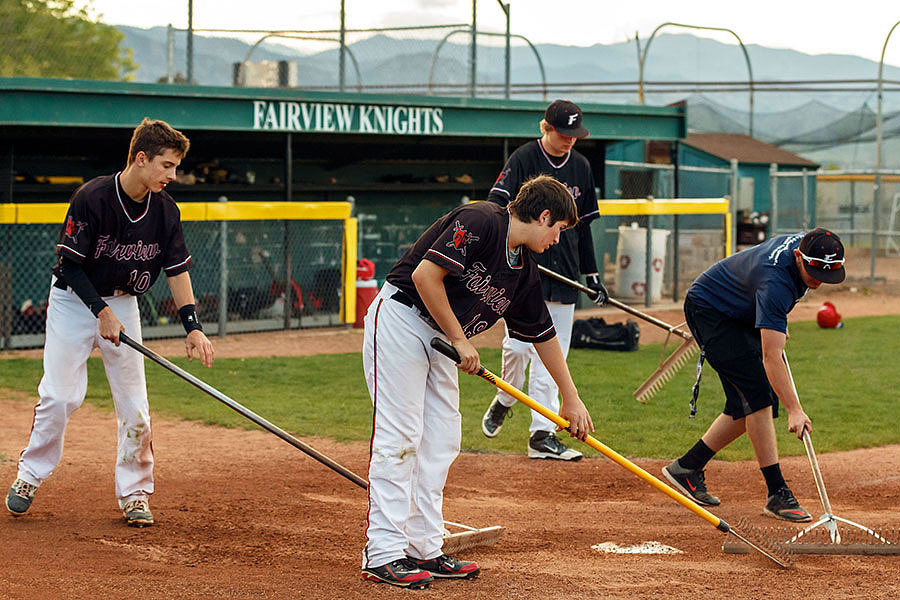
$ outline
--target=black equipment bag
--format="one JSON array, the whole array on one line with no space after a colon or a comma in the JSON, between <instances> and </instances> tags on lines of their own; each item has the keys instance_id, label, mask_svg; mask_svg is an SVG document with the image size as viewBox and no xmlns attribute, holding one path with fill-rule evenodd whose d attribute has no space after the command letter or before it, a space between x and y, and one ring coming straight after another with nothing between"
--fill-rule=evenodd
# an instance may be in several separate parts
<instances>
[{"instance_id":1,"label":"black equipment bag","mask_svg":"<svg viewBox=\"0 0 900 600\"><path fill-rule=\"evenodd\" d=\"M601 318L584 319L574 321L570 347L621 351L638 351L640 331L636 322L630 319L625 323L616 323L608 324Z\"/></svg>"}]
</instances>

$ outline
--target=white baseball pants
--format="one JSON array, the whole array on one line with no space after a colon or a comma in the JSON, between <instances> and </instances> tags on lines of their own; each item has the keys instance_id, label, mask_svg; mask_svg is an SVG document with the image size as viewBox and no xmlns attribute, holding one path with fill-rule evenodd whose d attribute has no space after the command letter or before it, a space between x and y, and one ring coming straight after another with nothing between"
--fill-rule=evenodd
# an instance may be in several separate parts
<instances>
[{"instance_id":1,"label":"white baseball pants","mask_svg":"<svg viewBox=\"0 0 900 600\"><path fill-rule=\"evenodd\" d=\"M460 451L461 425L457 366L451 360L431 348L430 341L435 336L445 337L421 318L418 310L391 299L397 288L386 282L366 314L363 353L364 371L374 410L369 469L369 504L366 533L368 541L363 552L363 568L380 566L408 555L422 559L431 559L441 554L443 525L442 508L443 490L449 469Z\"/></svg>"},{"instance_id":2,"label":"white baseball pants","mask_svg":"<svg viewBox=\"0 0 900 600\"><path fill-rule=\"evenodd\" d=\"M558 387L535 351L533 344L510 338L507 327L502 346L502 379L518 389L524 389L526 369L530 360L531 365L529 374L528 395L546 408L558 415L560 407ZM575 305L546 302L563 355L567 356L570 345ZM533 417L529 432L542 431L554 432L558 426L535 411L531 411ZM502 405L509 407L516 403L516 399L505 392L497 390L496 397Z\"/></svg>"},{"instance_id":3,"label":"white baseball pants","mask_svg":"<svg viewBox=\"0 0 900 600\"><path fill-rule=\"evenodd\" d=\"M142 354L123 344L118 347L100 337L98 320L74 292L51 287L47 314L45 343L43 355L44 374L38 388L40 400L35 408L34 423L28 445L22 453L18 465L18 477L37 486L50 476L62 458L65 429L70 416L82 405L87 389L87 360L94 347L100 349L112 395L118 423L118 437L115 476L115 491L121 508L130 500L148 497L153 491L153 462L149 410ZM122 323L128 335L140 343L142 338L137 298L126 294L103 298Z\"/></svg>"}]
</instances>

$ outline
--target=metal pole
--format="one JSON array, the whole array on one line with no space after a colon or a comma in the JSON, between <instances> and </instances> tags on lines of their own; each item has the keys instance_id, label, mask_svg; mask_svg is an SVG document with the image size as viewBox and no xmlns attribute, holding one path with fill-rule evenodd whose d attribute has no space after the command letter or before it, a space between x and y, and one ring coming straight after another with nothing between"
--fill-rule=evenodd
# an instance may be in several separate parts
<instances>
[{"instance_id":1,"label":"metal pole","mask_svg":"<svg viewBox=\"0 0 900 600\"><path fill-rule=\"evenodd\" d=\"M739 163L737 159L731 159L730 163L731 169L731 173L730 192L731 196L730 209L732 213L732 229L731 234L732 242L729 250L732 254L736 252L737 236L737 213L739 202ZM751 197L751 212L753 207L753 200Z\"/></svg>"},{"instance_id":2,"label":"metal pole","mask_svg":"<svg viewBox=\"0 0 900 600\"><path fill-rule=\"evenodd\" d=\"M471 37L470 60L470 94L472 98L476 97L476 84L477 56L476 25L476 10L477 0L472 0L472 22Z\"/></svg>"},{"instance_id":3,"label":"metal pole","mask_svg":"<svg viewBox=\"0 0 900 600\"><path fill-rule=\"evenodd\" d=\"M226 331L228 311L228 222L224 217L220 224L220 275L219 298L218 323L218 337L222 338L226 337ZM227 196L222 196L217 200L221 203L228 203Z\"/></svg>"},{"instance_id":4,"label":"metal pole","mask_svg":"<svg viewBox=\"0 0 900 600\"><path fill-rule=\"evenodd\" d=\"M679 216L676 212L673 221L673 258L672 262L673 268L672 284L673 302L678 302L678 291L679 283L678 279L679 263ZM673 172L673 198L680 198L680 173L679 144L677 140L672 143L671 157L671 161L674 167Z\"/></svg>"},{"instance_id":5,"label":"metal pole","mask_svg":"<svg viewBox=\"0 0 900 600\"><path fill-rule=\"evenodd\" d=\"M505 14L506 19L505 50L505 99L510 99L511 95L511 39L510 35L511 31L510 4L504 4L501 0L497 0Z\"/></svg>"},{"instance_id":6,"label":"metal pole","mask_svg":"<svg viewBox=\"0 0 900 600\"><path fill-rule=\"evenodd\" d=\"M657 32L664 27L669 26L673 26L694 29L726 32L735 37L742 50L748 70L749 84L749 129L748 133L752 138L753 134L754 89L752 69L748 52L741 39L733 30L726 28L700 26L688 24L670 22L666 22L658 26L651 34L644 49L642 55L639 50L639 79L638 83L639 101L642 105L644 102L643 81L644 83L644 66L647 54L651 44Z\"/></svg>"},{"instance_id":7,"label":"metal pole","mask_svg":"<svg viewBox=\"0 0 900 600\"><path fill-rule=\"evenodd\" d=\"M174 29L172 24L168 24L167 27L167 70L166 68L167 75L166 79L168 84L172 84L174 81L174 48L175 44L174 37Z\"/></svg>"},{"instance_id":8,"label":"metal pole","mask_svg":"<svg viewBox=\"0 0 900 600\"><path fill-rule=\"evenodd\" d=\"M652 235L654 219L651 213L647 219L647 226L645 248L645 306L649 308L652 304L652 288L651 284L652 274Z\"/></svg>"},{"instance_id":9,"label":"metal pole","mask_svg":"<svg viewBox=\"0 0 900 600\"><path fill-rule=\"evenodd\" d=\"M290 328L293 303L293 287L291 284L291 262L289 227L289 222L285 220L284 231L284 244L283 251L285 271L284 313L283 326L285 330ZM292 199L292 134L288 132L285 139L285 162L284 169L285 191L285 201L289 203Z\"/></svg>"},{"instance_id":10,"label":"metal pole","mask_svg":"<svg viewBox=\"0 0 900 600\"><path fill-rule=\"evenodd\" d=\"M339 91L344 93L346 82L346 72L345 74L346 62L345 51L346 47L345 38L346 34L345 13L345 0L341 0L340 7L340 39L339 62Z\"/></svg>"},{"instance_id":11,"label":"metal pole","mask_svg":"<svg viewBox=\"0 0 900 600\"><path fill-rule=\"evenodd\" d=\"M850 180L850 245L855 247L855 182Z\"/></svg>"},{"instance_id":12,"label":"metal pole","mask_svg":"<svg viewBox=\"0 0 900 600\"><path fill-rule=\"evenodd\" d=\"M872 228L872 241L870 275L870 286L874 286L875 276L875 267L877 243L877 230L879 199L881 187L882 149L882 114L883 92L883 75L884 57L889 39L896 27L900 24L898 20L891 28L884 42L879 63L877 91L876 136L876 166L872 217L873 221Z\"/></svg>"},{"instance_id":13,"label":"metal pole","mask_svg":"<svg viewBox=\"0 0 900 600\"><path fill-rule=\"evenodd\" d=\"M194 84L193 77L193 0L188 0L188 16L187 39L187 73L186 75L188 84Z\"/></svg>"},{"instance_id":14,"label":"metal pole","mask_svg":"<svg viewBox=\"0 0 900 600\"><path fill-rule=\"evenodd\" d=\"M802 229L805 230L809 229L811 223L809 213L808 183L807 178L808 174L808 170L804 168L802 171L802 195L803 225Z\"/></svg>"},{"instance_id":15,"label":"metal pole","mask_svg":"<svg viewBox=\"0 0 900 600\"><path fill-rule=\"evenodd\" d=\"M769 172L770 180L770 205L771 217L770 215L771 233L772 236L777 235L778 225L778 199L777 168L778 168L776 163L771 163Z\"/></svg>"}]
</instances>

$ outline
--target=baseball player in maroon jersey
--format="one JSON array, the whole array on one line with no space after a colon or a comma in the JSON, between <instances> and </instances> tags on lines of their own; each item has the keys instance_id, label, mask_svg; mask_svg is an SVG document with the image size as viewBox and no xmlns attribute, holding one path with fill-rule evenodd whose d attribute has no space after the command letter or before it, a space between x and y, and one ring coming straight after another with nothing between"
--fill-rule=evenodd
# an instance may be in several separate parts
<instances>
[{"instance_id":1,"label":"baseball player in maroon jersey","mask_svg":"<svg viewBox=\"0 0 900 600\"><path fill-rule=\"evenodd\" d=\"M27 512L38 487L48 478L61 460L66 422L83 401L87 386L86 361L95 346L101 352L118 420L118 442L115 475L115 493L128 526L143 527L154 524L147 500L154 490L150 418L142 355L119 343L120 331L141 342L141 327L137 296L146 292L164 270L187 335L185 345L189 360L196 354L204 365L210 368L215 353L198 320L190 277L191 258L185 246L178 207L164 189L175 177L175 171L189 148L189 139L164 122L145 119L134 131L124 171L96 178L82 185L73 195L57 246L58 261L54 268L48 305L43 363L44 369L29 443L19 458L17 478L7 494L6 507L16 517Z\"/></svg>"},{"instance_id":2,"label":"baseball player in maroon jersey","mask_svg":"<svg viewBox=\"0 0 900 600\"><path fill-rule=\"evenodd\" d=\"M479 565L442 554L442 492L451 463L459 453L461 438L457 365L429 346L432 338L439 335L449 341L461 356L460 369L473 375L480 366L479 355L468 339L504 317L511 336L532 344L562 391L561 415L572 423L572 433L583 440L594 427L573 383L540 290L540 278L531 252L540 253L558 242L560 233L577 222L576 207L568 190L554 178L542 176L525 183L507 208L486 201L460 206L435 222L396 264L366 315L363 360L366 380L374 408L369 475L369 505L362 573L363 579L405 587L425 587L435 578L471 578L479 574Z\"/></svg>"},{"instance_id":3,"label":"baseball player in maroon jersey","mask_svg":"<svg viewBox=\"0 0 900 600\"><path fill-rule=\"evenodd\" d=\"M518 148L510 157L489 193L488 199L504 207L515 196L523 182L538 174L550 175L564 184L573 196L577 207L578 225L563 232L558 245L535 257L538 264L574 280L585 274L587 285L595 292L594 301L599 305L605 304L608 298L597 269L590 223L599 213L592 170L586 158L573 149L576 140L589 134L583 123L583 113L576 104L564 100L555 100L547 108L540 126L542 137ZM521 390L525 383L526 368L531 364L528 388L529 395L554 413L559 411L559 389L530 343L515 338L507 333L503 342L502 379ZM553 322L564 357L568 354L578 291L551 278L542 277L542 293ZM533 410L528 451L530 458L577 460L583 458L581 453L562 444L554 433L556 425ZM517 400L499 389L482 419L482 431L486 437L498 435L509 409Z\"/></svg>"}]
</instances>

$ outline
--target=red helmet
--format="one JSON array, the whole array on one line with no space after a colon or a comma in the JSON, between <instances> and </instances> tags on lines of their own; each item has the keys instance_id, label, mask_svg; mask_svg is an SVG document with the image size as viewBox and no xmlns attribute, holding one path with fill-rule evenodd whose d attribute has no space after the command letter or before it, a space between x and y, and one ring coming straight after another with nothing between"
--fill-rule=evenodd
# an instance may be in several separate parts
<instances>
[{"instance_id":1,"label":"red helmet","mask_svg":"<svg viewBox=\"0 0 900 600\"><path fill-rule=\"evenodd\" d=\"M820 328L837 328L842 325L841 316L837 311L834 305L830 302L826 301L817 313L817 322Z\"/></svg>"},{"instance_id":2,"label":"red helmet","mask_svg":"<svg viewBox=\"0 0 900 600\"><path fill-rule=\"evenodd\" d=\"M362 280L369 280L373 278L375 273L375 266L373 262L366 258L361 258L358 260L357 273L357 279Z\"/></svg>"}]
</instances>

